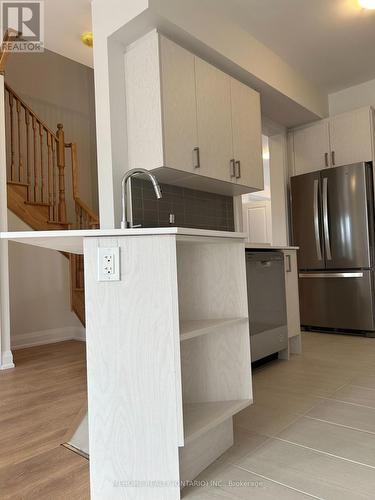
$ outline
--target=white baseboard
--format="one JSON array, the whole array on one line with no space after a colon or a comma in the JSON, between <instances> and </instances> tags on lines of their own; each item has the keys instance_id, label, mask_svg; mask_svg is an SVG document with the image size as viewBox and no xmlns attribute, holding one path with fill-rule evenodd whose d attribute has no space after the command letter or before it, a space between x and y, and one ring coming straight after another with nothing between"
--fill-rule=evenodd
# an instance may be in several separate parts
<instances>
[{"instance_id":1,"label":"white baseboard","mask_svg":"<svg viewBox=\"0 0 375 500\"><path fill-rule=\"evenodd\" d=\"M2 353L2 354L0 362L0 370L4 370L14 368L15 366L13 362L13 356L11 351L9 350Z\"/></svg>"},{"instance_id":2,"label":"white baseboard","mask_svg":"<svg viewBox=\"0 0 375 500\"><path fill-rule=\"evenodd\" d=\"M11 348L14 350L41 345L54 343L71 340L86 341L85 328L83 327L66 327L64 328L60 328L31 332L19 335L15 335L11 337Z\"/></svg>"}]
</instances>

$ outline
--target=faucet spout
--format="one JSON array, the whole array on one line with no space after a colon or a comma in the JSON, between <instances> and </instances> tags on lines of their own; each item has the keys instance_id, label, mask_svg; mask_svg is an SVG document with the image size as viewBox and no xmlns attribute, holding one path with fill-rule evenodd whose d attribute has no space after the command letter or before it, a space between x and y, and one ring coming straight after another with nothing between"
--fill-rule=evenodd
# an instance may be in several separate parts
<instances>
[{"instance_id":1,"label":"faucet spout","mask_svg":"<svg viewBox=\"0 0 375 500\"><path fill-rule=\"evenodd\" d=\"M131 228L135 226L133 224L132 205L132 194L131 181L132 177L138 175L142 174L147 176L152 183L157 200L158 199L162 198L161 188L156 177L152 173L145 169L141 168L135 168L126 172L123 177L121 183L122 208L122 212L121 229ZM127 212L127 207L128 197L129 196L130 212L130 216L128 219Z\"/></svg>"}]
</instances>

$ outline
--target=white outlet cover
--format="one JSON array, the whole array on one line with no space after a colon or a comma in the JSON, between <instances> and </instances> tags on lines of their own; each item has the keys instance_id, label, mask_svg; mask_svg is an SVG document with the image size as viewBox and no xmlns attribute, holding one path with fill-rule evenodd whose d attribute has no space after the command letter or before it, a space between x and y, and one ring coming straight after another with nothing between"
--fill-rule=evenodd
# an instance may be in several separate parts
<instances>
[{"instance_id":1,"label":"white outlet cover","mask_svg":"<svg viewBox=\"0 0 375 500\"><path fill-rule=\"evenodd\" d=\"M98 247L97 261L98 269L98 281L120 281L120 251L119 247L103 248L105 247Z\"/></svg>"}]
</instances>

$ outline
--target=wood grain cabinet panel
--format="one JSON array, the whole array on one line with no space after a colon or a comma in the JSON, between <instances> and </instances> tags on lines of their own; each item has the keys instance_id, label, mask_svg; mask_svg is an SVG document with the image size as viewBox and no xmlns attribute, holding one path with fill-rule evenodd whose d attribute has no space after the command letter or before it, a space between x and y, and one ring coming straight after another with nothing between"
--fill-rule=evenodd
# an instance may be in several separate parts
<instances>
[{"instance_id":1,"label":"wood grain cabinet panel","mask_svg":"<svg viewBox=\"0 0 375 500\"><path fill-rule=\"evenodd\" d=\"M231 80L229 76L196 56L195 61L196 81L198 137L200 152L200 174L230 182L232 180L230 172L230 161L233 155L231 113L231 97L230 90Z\"/></svg>"},{"instance_id":2,"label":"wood grain cabinet panel","mask_svg":"<svg viewBox=\"0 0 375 500\"><path fill-rule=\"evenodd\" d=\"M335 116L330 119L331 162L332 166L337 166L372 160L372 146L371 133L370 108L362 108L357 110Z\"/></svg>"},{"instance_id":3,"label":"wood grain cabinet panel","mask_svg":"<svg viewBox=\"0 0 375 500\"><path fill-rule=\"evenodd\" d=\"M231 98L232 120L233 144L233 154L236 162L235 169L235 178L237 183L253 187L255 189L262 190L264 186L263 171L261 129L261 118L260 97L259 93L231 77Z\"/></svg>"},{"instance_id":4,"label":"wood grain cabinet panel","mask_svg":"<svg viewBox=\"0 0 375 500\"><path fill-rule=\"evenodd\" d=\"M308 126L294 130L293 138L294 156L294 175L297 175L320 170L329 166L330 165L329 160L330 160L329 125L328 121L320 121Z\"/></svg>"},{"instance_id":5,"label":"wood grain cabinet panel","mask_svg":"<svg viewBox=\"0 0 375 500\"><path fill-rule=\"evenodd\" d=\"M180 170L191 172L195 170L193 151L198 144L197 129L196 102L195 73L195 59L194 55L168 39L160 35L161 86L163 120L162 118L164 151L164 165Z\"/></svg>"}]
</instances>

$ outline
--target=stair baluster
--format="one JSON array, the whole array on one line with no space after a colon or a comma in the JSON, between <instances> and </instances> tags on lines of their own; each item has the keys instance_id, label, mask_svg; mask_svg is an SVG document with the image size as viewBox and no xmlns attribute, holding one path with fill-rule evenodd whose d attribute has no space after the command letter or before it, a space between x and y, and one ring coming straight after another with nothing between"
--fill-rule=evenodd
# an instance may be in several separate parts
<instances>
[{"instance_id":1,"label":"stair baluster","mask_svg":"<svg viewBox=\"0 0 375 500\"><path fill-rule=\"evenodd\" d=\"M51 135L47 130L47 147L48 169L48 193L49 213L49 217L51 221L52 221L54 217L53 210L53 169L52 146L52 140Z\"/></svg>"},{"instance_id":2,"label":"stair baluster","mask_svg":"<svg viewBox=\"0 0 375 500\"><path fill-rule=\"evenodd\" d=\"M11 176L11 181L15 181L16 180L15 173L15 156L14 135L14 113L13 106L14 102L13 95L9 93L9 98L10 120L10 140L11 162L10 170Z\"/></svg>"},{"instance_id":3,"label":"stair baluster","mask_svg":"<svg viewBox=\"0 0 375 500\"><path fill-rule=\"evenodd\" d=\"M57 137L58 141L58 158L59 180L59 204L58 208L59 220L61 222L66 223L67 219L66 209L65 194L65 171L64 173L65 165L65 143L63 125L58 123Z\"/></svg>"},{"instance_id":4,"label":"stair baluster","mask_svg":"<svg viewBox=\"0 0 375 500\"><path fill-rule=\"evenodd\" d=\"M30 115L29 111L25 108L25 119L26 133L25 131L26 139L26 161L27 181L27 201L31 201L31 169L30 146Z\"/></svg>"},{"instance_id":5,"label":"stair baluster","mask_svg":"<svg viewBox=\"0 0 375 500\"><path fill-rule=\"evenodd\" d=\"M39 123L39 143L40 165L40 174L41 178L40 189L40 199L41 203L44 203L45 199L45 184L44 169L44 165L43 144L43 131L44 133L43 127L41 123Z\"/></svg>"},{"instance_id":6,"label":"stair baluster","mask_svg":"<svg viewBox=\"0 0 375 500\"><path fill-rule=\"evenodd\" d=\"M52 173L52 201L53 215L52 220L56 223L58 219L57 206L57 190L56 186L57 178L56 180L57 164L57 145L54 135L53 137L51 133L52 143L52 162L53 166Z\"/></svg>"},{"instance_id":7,"label":"stair baluster","mask_svg":"<svg viewBox=\"0 0 375 500\"><path fill-rule=\"evenodd\" d=\"M21 106L19 101L17 101L16 104L16 109L17 115L16 113L17 121L17 130L18 152L18 178L19 182L24 182L23 167L23 155L21 137Z\"/></svg>"},{"instance_id":8,"label":"stair baluster","mask_svg":"<svg viewBox=\"0 0 375 500\"><path fill-rule=\"evenodd\" d=\"M32 117L33 137L33 182L34 186L33 193L33 201L36 203L38 199L37 195L38 191L38 181L37 160L37 140L36 121L36 117L34 116Z\"/></svg>"},{"instance_id":9,"label":"stair baluster","mask_svg":"<svg viewBox=\"0 0 375 500\"><path fill-rule=\"evenodd\" d=\"M75 143L65 143L63 124L58 124L55 134L9 86L5 83L5 90L9 104L7 111L8 134L10 142L10 152L8 170L8 207L34 229L94 229L99 227L99 218L80 197L79 190L77 148ZM84 325L85 322L84 299L84 261L82 255L63 254L70 258L71 282L71 301L72 309ZM67 213L65 185L66 153L67 149L70 154L74 209L76 216L75 224L67 224ZM25 135L22 131L25 126Z\"/></svg>"}]
</instances>

